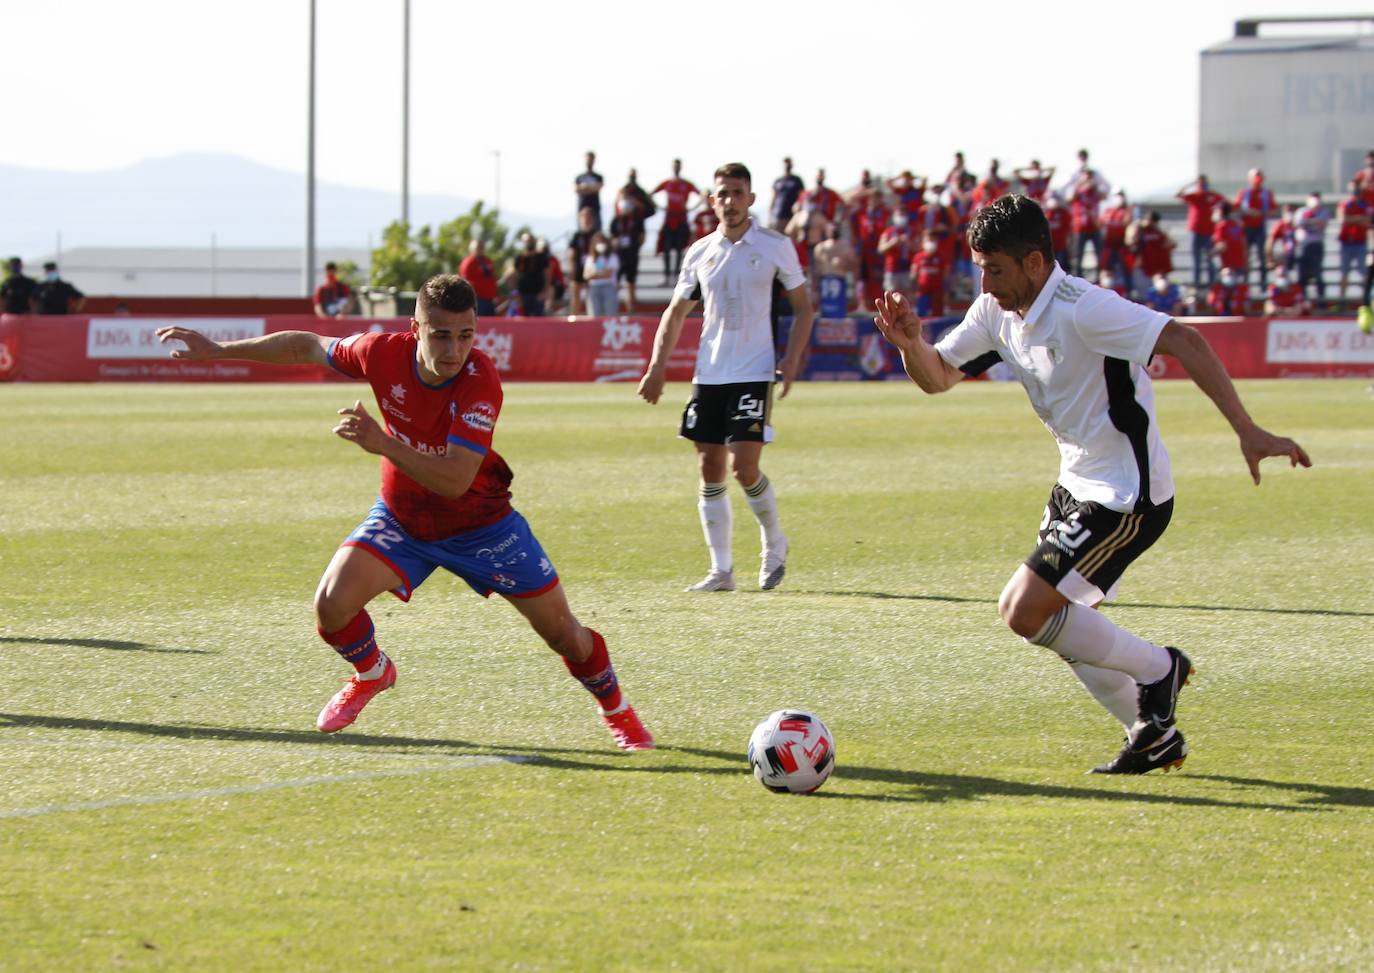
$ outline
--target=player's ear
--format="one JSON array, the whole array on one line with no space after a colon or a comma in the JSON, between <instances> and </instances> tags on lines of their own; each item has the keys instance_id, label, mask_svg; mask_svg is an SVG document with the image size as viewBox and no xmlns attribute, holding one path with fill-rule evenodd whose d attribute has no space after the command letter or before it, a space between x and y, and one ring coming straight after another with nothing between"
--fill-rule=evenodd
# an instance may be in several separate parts
<instances>
[{"instance_id":1,"label":"player's ear","mask_svg":"<svg viewBox=\"0 0 1374 973\"><path fill-rule=\"evenodd\" d=\"M410 320L410 329L412 333L418 337L419 331L419 324L415 317L412 316Z\"/></svg>"}]
</instances>

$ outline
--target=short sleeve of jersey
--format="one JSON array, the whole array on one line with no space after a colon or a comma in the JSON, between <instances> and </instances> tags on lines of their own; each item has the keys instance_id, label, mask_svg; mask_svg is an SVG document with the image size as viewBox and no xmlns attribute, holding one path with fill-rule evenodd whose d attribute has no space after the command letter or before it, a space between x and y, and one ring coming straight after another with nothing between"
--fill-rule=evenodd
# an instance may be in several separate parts
<instances>
[{"instance_id":1,"label":"short sleeve of jersey","mask_svg":"<svg viewBox=\"0 0 1374 973\"><path fill-rule=\"evenodd\" d=\"M1102 288L1091 288L1074 304L1074 326L1089 349L1103 356L1131 361L1143 366L1147 365L1152 355L1160 333L1171 318L1167 315L1128 300L1113 291Z\"/></svg>"},{"instance_id":2,"label":"short sleeve of jersey","mask_svg":"<svg viewBox=\"0 0 1374 973\"><path fill-rule=\"evenodd\" d=\"M797 250L790 239L784 238L778 247L777 266L777 278L781 283L785 290L791 291L806 283L806 275L801 269Z\"/></svg>"},{"instance_id":3,"label":"short sleeve of jersey","mask_svg":"<svg viewBox=\"0 0 1374 973\"><path fill-rule=\"evenodd\" d=\"M452 399L452 418L447 439L447 443L484 455L490 450L495 425L503 403L503 392L494 368L488 360L481 363L477 374L465 381Z\"/></svg>"},{"instance_id":4,"label":"short sleeve of jersey","mask_svg":"<svg viewBox=\"0 0 1374 973\"><path fill-rule=\"evenodd\" d=\"M692 245L683 257L679 277L673 292L673 298L684 300L700 300L698 268L708 249L712 235L708 235Z\"/></svg>"},{"instance_id":5,"label":"short sleeve of jersey","mask_svg":"<svg viewBox=\"0 0 1374 973\"><path fill-rule=\"evenodd\" d=\"M988 319L990 314L989 308L996 305L990 296L984 295L971 305L962 322L943 336L934 349L951 366L962 369L965 365L990 353L998 353L998 348Z\"/></svg>"},{"instance_id":6,"label":"short sleeve of jersey","mask_svg":"<svg viewBox=\"0 0 1374 973\"><path fill-rule=\"evenodd\" d=\"M338 371L351 378L362 379L367 376L366 362L370 351L382 332L369 332L356 334L333 340L326 351L329 364Z\"/></svg>"}]
</instances>

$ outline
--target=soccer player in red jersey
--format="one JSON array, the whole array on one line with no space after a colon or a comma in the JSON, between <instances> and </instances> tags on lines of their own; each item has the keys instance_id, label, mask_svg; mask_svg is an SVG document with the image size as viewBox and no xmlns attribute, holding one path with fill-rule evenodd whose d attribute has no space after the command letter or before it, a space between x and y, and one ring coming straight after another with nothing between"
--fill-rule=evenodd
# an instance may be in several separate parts
<instances>
[{"instance_id":1,"label":"soccer player in red jersey","mask_svg":"<svg viewBox=\"0 0 1374 973\"><path fill-rule=\"evenodd\" d=\"M510 505L511 470L490 445L504 398L494 362L473 346L477 319L473 287L458 275L438 275L422 285L409 332L369 332L336 339L297 330L219 344L188 328L175 326L158 329L161 342L180 341L187 347L173 352L173 358L246 360L271 364L317 364L371 384L384 423L378 423L360 402L340 410L335 434L382 458L381 496L361 523L342 543L324 573L313 601L318 633L356 672L319 714L317 727L332 733L351 724L372 698L396 683L397 667L378 645L366 605L387 590L405 602L436 568L445 567L485 597L495 592L508 600L594 697L617 746L626 750L651 749L654 742L621 692L602 635L582 625L573 614L554 567L522 516Z\"/></svg>"}]
</instances>

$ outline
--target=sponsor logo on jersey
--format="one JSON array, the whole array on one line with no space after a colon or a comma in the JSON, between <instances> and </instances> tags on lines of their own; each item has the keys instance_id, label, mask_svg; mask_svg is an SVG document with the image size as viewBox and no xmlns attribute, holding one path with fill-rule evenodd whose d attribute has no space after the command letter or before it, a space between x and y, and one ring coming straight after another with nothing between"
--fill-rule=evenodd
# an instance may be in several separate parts
<instances>
[{"instance_id":1,"label":"sponsor logo on jersey","mask_svg":"<svg viewBox=\"0 0 1374 973\"><path fill-rule=\"evenodd\" d=\"M483 401L472 404L462 415L462 421L471 428L489 433L493 430L496 417L496 410L491 403Z\"/></svg>"},{"instance_id":2,"label":"sponsor logo on jersey","mask_svg":"<svg viewBox=\"0 0 1374 973\"><path fill-rule=\"evenodd\" d=\"M383 397L380 402L382 410L389 415L394 417L399 420L408 423L412 421L411 417L404 413L386 397Z\"/></svg>"}]
</instances>

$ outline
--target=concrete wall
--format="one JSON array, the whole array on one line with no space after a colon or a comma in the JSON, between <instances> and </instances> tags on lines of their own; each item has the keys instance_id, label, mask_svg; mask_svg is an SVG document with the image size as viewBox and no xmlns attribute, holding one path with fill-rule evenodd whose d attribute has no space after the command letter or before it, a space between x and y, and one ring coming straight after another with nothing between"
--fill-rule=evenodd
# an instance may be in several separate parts
<instances>
[{"instance_id":1,"label":"concrete wall","mask_svg":"<svg viewBox=\"0 0 1374 973\"><path fill-rule=\"evenodd\" d=\"M1249 167L1263 168L1270 186L1279 193L1303 193L1313 188L1336 193L1363 162L1364 152L1374 148L1374 39L1278 46L1259 39L1237 39L1201 53L1199 167L1218 188L1240 186Z\"/></svg>"}]
</instances>

